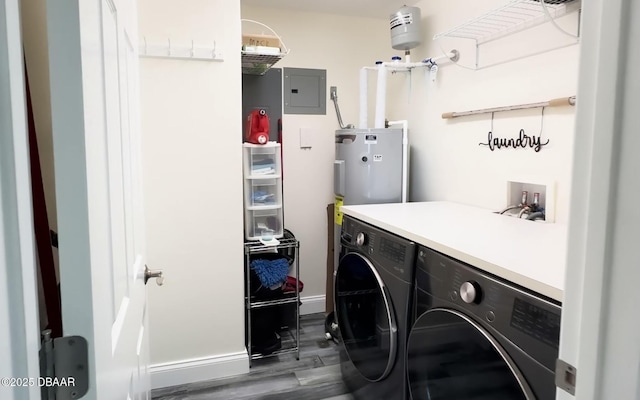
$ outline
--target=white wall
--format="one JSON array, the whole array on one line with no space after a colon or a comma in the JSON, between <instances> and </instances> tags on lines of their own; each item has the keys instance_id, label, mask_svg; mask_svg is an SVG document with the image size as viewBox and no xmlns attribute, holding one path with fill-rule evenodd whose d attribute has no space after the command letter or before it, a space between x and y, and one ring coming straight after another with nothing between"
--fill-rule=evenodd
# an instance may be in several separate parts
<instances>
[{"instance_id":1,"label":"white wall","mask_svg":"<svg viewBox=\"0 0 640 400\"><path fill-rule=\"evenodd\" d=\"M386 16L379 19L362 18L248 6L242 5L242 17L259 21L268 25L278 33L290 49L290 54L277 63L275 67L287 67L321 69L327 70L327 102L326 115L283 115L284 186L285 224L301 242L300 252L301 278L305 285L303 297L325 295L327 231L326 206L334 201L333 192L334 131L339 128L333 104L329 95L329 86L337 86L340 108L344 123L358 125L359 71L364 65L374 65L376 60L389 60L395 52L391 49ZM314 129L313 147L309 149L300 149L299 134L301 128ZM255 24L244 22L243 32L271 34L265 29L256 31ZM369 101L369 120L373 122L373 101ZM375 74L370 76L371 92L375 91ZM318 311L324 311L323 300L319 305Z\"/></svg>"},{"instance_id":2,"label":"white wall","mask_svg":"<svg viewBox=\"0 0 640 400\"><path fill-rule=\"evenodd\" d=\"M566 223L568 218L571 164L575 111L573 107L545 109L543 137L551 140L538 154L529 149L491 151L477 144L486 141L491 125L491 115L485 115L460 118L448 121L441 118L441 113L534 102L575 95L577 86L578 45L476 71L449 64L442 64L435 83L430 81L424 72L414 71L412 78L411 100L409 105L404 98L396 102L391 114L401 114L409 110L412 152L411 167L411 201L450 200L499 210L506 206L506 180L551 181L556 182L556 222ZM463 0L424 0L415 4L422 9L424 43L414 51L416 59L441 55L440 44L445 52L455 48L461 51L461 64L472 66L475 60L475 48L458 39L443 40L439 44L431 40L435 34L447 30L503 3L499 0L485 0L471 4ZM550 46L567 38L547 25L529 32L500 40L480 53L486 64L499 60L496 51L501 49L508 54L515 47L529 51ZM494 121L494 137L517 137L521 127L530 135L540 133L540 109L516 112L496 113ZM577 24L577 13L564 18L563 24L567 27Z\"/></svg>"},{"instance_id":3,"label":"white wall","mask_svg":"<svg viewBox=\"0 0 640 400\"><path fill-rule=\"evenodd\" d=\"M240 364L212 371L206 379L242 372L248 368L244 346L242 170L240 134L241 130L240 1L220 0L192 0L185 2L166 0L140 0L139 5L139 36L150 44L171 40L174 45L188 45L213 46L214 40L225 62L188 61L141 58L141 116L143 139L146 227L149 268L163 270L167 278L164 287L149 284L149 316L152 371L152 385L157 386L179 382L154 382L153 373L160 370L171 373L171 369L200 368L237 354ZM204 379L192 371L182 378L189 380Z\"/></svg>"}]
</instances>

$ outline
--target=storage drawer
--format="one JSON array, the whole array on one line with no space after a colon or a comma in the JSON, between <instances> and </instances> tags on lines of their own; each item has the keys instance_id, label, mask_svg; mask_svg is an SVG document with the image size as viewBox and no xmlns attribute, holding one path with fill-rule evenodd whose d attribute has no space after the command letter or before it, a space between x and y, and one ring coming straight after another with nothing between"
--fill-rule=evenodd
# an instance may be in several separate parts
<instances>
[{"instance_id":1,"label":"storage drawer","mask_svg":"<svg viewBox=\"0 0 640 400\"><path fill-rule=\"evenodd\" d=\"M268 144L260 145L244 144L244 149L245 153L244 158L244 164L245 177L256 177L271 175L280 176L280 145L276 143L270 142Z\"/></svg>"},{"instance_id":2,"label":"storage drawer","mask_svg":"<svg viewBox=\"0 0 640 400\"><path fill-rule=\"evenodd\" d=\"M249 207L282 205L282 197L280 179L279 177L271 179L249 179L245 180L246 185L245 188L245 205Z\"/></svg>"},{"instance_id":3,"label":"storage drawer","mask_svg":"<svg viewBox=\"0 0 640 400\"><path fill-rule=\"evenodd\" d=\"M270 142L264 145L251 145L248 147L250 154L257 157L266 156L274 156L277 152L278 147L279 149L279 144L272 142Z\"/></svg>"},{"instance_id":4,"label":"storage drawer","mask_svg":"<svg viewBox=\"0 0 640 400\"><path fill-rule=\"evenodd\" d=\"M246 210L245 219L245 234L248 240L256 240L260 238L264 230L270 229L274 231L273 236L280 239L283 235L283 215L281 206L274 206L274 208L257 210Z\"/></svg>"}]
</instances>

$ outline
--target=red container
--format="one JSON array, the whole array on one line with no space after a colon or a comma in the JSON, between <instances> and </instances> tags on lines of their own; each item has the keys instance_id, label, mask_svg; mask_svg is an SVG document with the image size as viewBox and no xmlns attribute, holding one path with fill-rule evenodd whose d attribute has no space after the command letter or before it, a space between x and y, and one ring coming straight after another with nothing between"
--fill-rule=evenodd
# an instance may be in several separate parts
<instances>
[{"instance_id":1,"label":"red container","mask_svg":"<svg viewBox=\"0 0 640 400\"><path fill-rule=\"evenodd\" d=\"M269 140L269 118L264 109L255 109L248 115L245 132L245 140L250 143L257 144L266 144Z\"/></svg>"}]
</instances>

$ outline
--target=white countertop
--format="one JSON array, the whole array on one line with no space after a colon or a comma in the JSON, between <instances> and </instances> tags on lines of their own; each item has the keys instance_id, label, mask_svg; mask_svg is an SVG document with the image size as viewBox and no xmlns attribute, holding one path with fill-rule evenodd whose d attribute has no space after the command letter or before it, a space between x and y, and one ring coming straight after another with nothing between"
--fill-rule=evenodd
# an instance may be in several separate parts
<instances>
[{"instance_id":1,"label":"white countertop","mask_svg":"<svg viewBox=\"0 0 640 400\"><path fill-rule=\"evenodd\" d=\"M340 208L343 213L455 258L495 275L556 300L562 302L565 275L567 227L559 224L535 222L496 214L490 210L448 202L417 202L408 203L344 206Z\"/></svg>"}]
</instances>

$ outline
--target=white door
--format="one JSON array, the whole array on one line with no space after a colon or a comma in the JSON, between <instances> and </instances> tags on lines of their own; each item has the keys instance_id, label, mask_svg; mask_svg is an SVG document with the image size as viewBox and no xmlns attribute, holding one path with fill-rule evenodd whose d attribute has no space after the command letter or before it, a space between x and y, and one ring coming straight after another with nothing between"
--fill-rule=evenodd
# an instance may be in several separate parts
<instances>
[{"instance_id":1,"label":"white door","mask_svg":"<svg viewBox=\"0 0 640 400\"><path fill-rule=\"evenodd\" d=\"M559 389L557 400L640 400L640 319L637 312L640 307L640 292L637 284L640 279L640 253L637 246L640 233L640 211L637 200L640 195L640 160L638 156L640 116L640 76L637 71L640 60L640 5L637 0L591 0L582 3L581 46L573 171L565 296L563 304L560 348L559 357L577 369L574 380L571 373L559 375L562 381L575 382L575 396Z\"/></svg>"},{"instance_id":2,"label":"white door","mask_svg":"<svg viewBox=\"0 0 640 400\"><path fill-rule=\"evenodd\" d=\"M53 135L59 236L63 327L64 335L81 335L89 341L90 387L86 399L148 399L149 395L146 313L144 220L142 213L142 193L140 149L136 2L127 0L84 0L80 1L48 1L48 25Z\"/></svg>"}]
</instances>

